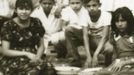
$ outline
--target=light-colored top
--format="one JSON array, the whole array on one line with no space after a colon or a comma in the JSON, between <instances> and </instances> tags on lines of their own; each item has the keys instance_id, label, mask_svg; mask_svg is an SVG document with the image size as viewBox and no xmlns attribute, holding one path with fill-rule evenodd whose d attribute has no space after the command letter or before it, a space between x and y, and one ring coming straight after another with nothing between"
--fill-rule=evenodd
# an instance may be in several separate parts
<instances>
[{"instance_id":1,"label":"light-colored top","mask_svg":"<svg viewBox=\"0 0 134 75\"><path fill-rule=\"evenodd\" d=\"M62 17L61 15L61 19L69 23L67 24L69 25L73 25L74 27L74 25L81 29L83 25L84 26L87 26L88 24L86 17L88 16L88 12L87 11L83 6L77 14L69 5L68 7L64 8L61 13Z\"/></svg>"},{"instance_id":2,"label":"light-colored top","mask_svg":"<svg viewBox=\"0 0 134 75\"><path fill-rule=\"evenodd\" d=\"M116 48L118 55L119 59L121 57L128 57L126 56L130 57L133 56L134 58L134 36L133 35L131 36L124 35L124 36L119 35L118 37L114 37L114 41L115 41Z\"/></svg>"},{"instance_id":3,"label":"light-colored top","mask_svg":"<svg viewBox=\"0 0 134 75\"><path fill-rule=\"evenodd\" d=\"M16 0L0 0L0 16L4 17L8 17L9 18L13 15L14 9L15 5L14 7Z\"/></svg>"},{"instance_id":4,"label":"light-colored top","mask_svg":"<svg viewBox=\"0 0 134 75\"><path fill-rule=\"evenodd\" d=\"M103 36L103 32L102 32L105 26L107 26L111 24L111 14L107 12L101 11L101 14L97 22L92 22L90 17L88 18L89 26L89 30L91 31L91 35L95 36L99 36L97 35L102 36Z\"/></svg>"},{"instance_id":5,"label":"light-colored top","mask_svg":"<svg viewBox=\"0 0 134 75\"><path fill-rule=\"evenodd\" d=\"M58 23L60 23L60 19L56 18L54 14L54 13L56 9L56 7L54 7L52 8L50 13L48 17L46 15L44 12L42 7L40 6L36 8L31 15L33 17L39 18L40 19L42 23L44 28L45 28L46 34L52 34L60 30L61 28L60 24Z\"/></svg>"}]
</instances>

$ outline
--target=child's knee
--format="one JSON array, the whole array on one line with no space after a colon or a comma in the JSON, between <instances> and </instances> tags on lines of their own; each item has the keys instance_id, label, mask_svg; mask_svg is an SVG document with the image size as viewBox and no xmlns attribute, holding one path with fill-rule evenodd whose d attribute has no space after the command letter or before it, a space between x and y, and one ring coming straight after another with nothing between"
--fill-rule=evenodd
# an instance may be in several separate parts
<instances>
[{"instance_id":1,"label":"child's knee","mask_svg":"<svg viewBox=\"0 0 134 75\"><path fill-rule=\"evenodd\" d=\"M104 51L107 53L113 53L113 45L109 43L108 42L105 46Z\"/></svg>"},{"instance_id":2,"label":"child's knee","mask_svg":"<svg viewBox=\"0 0 134 75\"><path fill-rule=\"evenodd\" d=\"M69 33L73 31L73 28L70 26L69 26L65 28L65 33Z\"/></svg>"},{"instance_id":3,"label":"child's knee","mask_svg":"<svg viewBox=\"0 0 134 75\"><path fill-rule=\"evenodd\" d=\"M66 38L71 38L74 34L73 28L69 26L67 28L66 26L65 33L65 38L68 39Z\"/></svg>"},{"instance_id":4,"label":"child's knee","mask_svg":"<svg viewBox=\"0 0 134 75\"><path fill-rule=\"evenodd\" d=\"M3 72L0 72L0 75L4 75Z\"/></svg>"}]
</instances>

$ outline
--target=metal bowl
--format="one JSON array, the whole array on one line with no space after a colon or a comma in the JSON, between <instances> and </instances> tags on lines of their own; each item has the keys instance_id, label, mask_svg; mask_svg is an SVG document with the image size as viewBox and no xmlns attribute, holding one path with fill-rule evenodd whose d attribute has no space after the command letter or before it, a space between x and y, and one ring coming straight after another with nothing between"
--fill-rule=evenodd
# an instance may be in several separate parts
<instances>
[{"instance_id":1,"label":"metal bowl","mask_svg":"<svg viewBox=\"0 0 134 75\"><path fill-rule=\"evenodd\" d=\"M55 68L57 72L58 75L77 75L80 70L80 68L76 67L64 66L56 66Z\"/></svg>"}]
</instances>

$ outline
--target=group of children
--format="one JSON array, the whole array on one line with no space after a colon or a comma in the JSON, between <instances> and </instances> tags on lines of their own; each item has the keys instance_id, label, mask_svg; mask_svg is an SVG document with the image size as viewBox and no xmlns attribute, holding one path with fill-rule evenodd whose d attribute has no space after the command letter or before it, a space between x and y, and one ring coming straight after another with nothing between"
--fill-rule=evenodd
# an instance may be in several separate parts
<instances>
[{"instance_id":1,"label":"group of children","mask_svg":"<svg viewBox=\"0 0 134 75\"><path fill-rule=\"evenodd\" d=\"M110 13L101 11L99 8L101 5L100 1L98 0L89 0L85 1L85 7L82 6L82 4L83 4L81 0L70 0L70 5L67 9L68 13L65 14L65 16L69 14L68 19L70 19L69 21L64 19L63 20L67 22L67 21L69 22L65 30L65 34L67 47L68 52L71 52L68 54L72 54L73 57L76 63L77 62L79 61L80 64L79 58L80 60L80 57L77 50L77 46L84 44L85 49L86 53L87 59L85 63L86 66L97 66L98 64L98 57L99 53L103 52L104 53L107 55L108 59L111 59L112 51L112 47L108 41L109 30L110 20L111 22L111 17ZM63 13L64 11L66 9L63 9ZM109 62L110 64L110 60L108 60ZM64 25L63 23L62 25ZM64 15L63 16L64 18Z\"/></svg>"},{"instance_id":2,"label":"group of children","mask_svg":"<svg viewBox=\"0 0 134 75\"><path fill-rule=\"evenodd\" d=\"M58 54L58 58L64 58L73 66L82 66L81 62L80 55L78 51L78 46L83 45L84 45L85 50L86 54L86 58L84 66L89 67L95 67L99 65L99 63L98 58L99 54L104 54L105 58L105 65L108 68L104 70L115 72L129 70L133 71L134 55L134 50L133 52L134 45L133 28L134 20L133 15L130 9L126 7L123 7L119 8L111 14L111 13L103 11L100 8L101 5L100 0L69 0L69 4L68 5L59 7L60 6L54 6L56 5L55 0L41 0L39 1L40 5L34 9L33 8L32 1L28 0L18 0L16 1L15 10L15 14L12 19L4 23L1 29L2 48L0 52L4 55L0 57L0 71L5 75L15 75L14 73L16 73L16 75L29 75L31 73L32 75L34 74L30 72L35 72L41 70L44 62L44 58L43 54L47 43L51 43L55 48ZM113 57L113 55L117 57L116 58L112 63ZM20 70L17 72L15 71ZM39 72L35 73L36 74Z\"/></svg>"}]
</instances>

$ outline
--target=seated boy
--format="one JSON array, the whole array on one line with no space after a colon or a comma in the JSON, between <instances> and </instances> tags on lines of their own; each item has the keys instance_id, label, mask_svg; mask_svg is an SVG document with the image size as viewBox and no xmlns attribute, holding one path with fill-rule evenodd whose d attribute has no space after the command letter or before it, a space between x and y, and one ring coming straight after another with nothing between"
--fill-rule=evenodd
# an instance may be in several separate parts
<instances>
[{"instance_id":1,"label":"seated boy","mask_svg":"<svg viewBox=\"0 0 134 75\"><path fill-rule=\"evenodd\" d=\"M100 0L87 0L89 1L85 2L87 4L85 4L89 14L89 16L88 20L89 24L88 29L85 30L88 30L89 28L88 34L90 46L89 49L90 47L91 54L93 57L91 58L92 64L92 66L97 66L98 64L98 57L100 53L104 53L105 57L105 65L107 66L111 63L112 57L113 52L112 54L113 47L112 49L113 46L109 43L109 28L110 30L109 26L111 22L111 14L107 12L103 11L100 9L99 9L101 5ZM84 32L87 33L87 32L88 31ZM88 40L87 38L86 40ZM88 46L87 44L86 46ZM88 50L87 51L88 53Z\"/></svg>"},{"instance_id":2,"label":"seated boy","mask_svg":"<svg viewBox=\"0 0 134 75\"><path fill-rule=\"evenodd\" d=\"M84 38L81 38L83 33L82 34L83 27L87 26L88 22L87 23L86 17L88 16L88 12L87 11L82 5L82 0L69 0L69 6L63 9L62 13L61 14L62 16L61 17L62 21L62 25L66 27L62 27L65 28L66 45L68 53L67 54L67 58L70 60L68 61L71 65L76 66L81 66L81 62L79 54L77 50L77 46L75 45L80 44L82 43L78 41L80 41ZM77 43L78 42L80 43Z\"/></svg>"},{"instance_id":3,"label":"seated boy","mask_svg":"<svg viewBox=\"0 0 134 75\"><path fill-rule=\"evenodd\" d=\"M85 2L87 4L85 4L88 11L86 14L86 11L84 14L82 17L82 18L79 17L81 20L80 19L79 22L78 21L79 25L77 25L77 23L72 25L72 24L66 28L65 32L67 47L68 51L70 51L69 55L70 54L72 54L74 60L78 62L78 61L80 57L77 51L77 46L78 46L84 43L86 52L87 54L87 59L85 63L86 68L87 67L92 66L94 67L98 65L98 57L99 53L103 52L104 54L105 52L106 59L110 59L105 61L108 61L106 62L106 66L110 64L111 63L112 51L112 47L110 43L106 41L108 41L108 39L109 27L111 19L111 15L109 13L101 11L99 8L100 6L101 5L99 0L87 0L89 1ZM74 0L70 0L70 2L71 4L71 1L75 1ZM81 28L81 26L80 25L85 25ZM73 21L74 19L69 22L69 23ZM86 16L88 14L87 18ZM83 24L81 24L79 23L83 23ZM71 18L73 17L72 15ZM79 15L78 13L77 15ZM87 23L88 21L88 25ZM84 23L85 22L85 24Z\"/></svg>"},{"instance_id":4,"label":"seated boy","mask_svg":"<svg viewBox=\"0 0 134 75\"><path fill-rule=\"evenodd\" d=\"M47 40L53 44L58 54L58 57L65 57L66 53L66 48L64 44L65 40L64 31L62 31L62 26L60 24L60 18L55 17L55 12L57 8L56 8L55 4L55 0L40 0L40 6L36 8L33 12L31 16L36 17L40 19L46 31L46 34L44 35L45 45L47 44L46 40Z\"/></svg>"}]
</instances>

